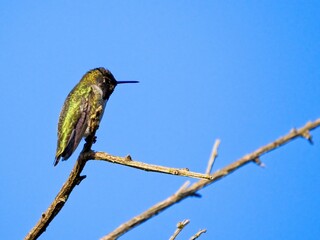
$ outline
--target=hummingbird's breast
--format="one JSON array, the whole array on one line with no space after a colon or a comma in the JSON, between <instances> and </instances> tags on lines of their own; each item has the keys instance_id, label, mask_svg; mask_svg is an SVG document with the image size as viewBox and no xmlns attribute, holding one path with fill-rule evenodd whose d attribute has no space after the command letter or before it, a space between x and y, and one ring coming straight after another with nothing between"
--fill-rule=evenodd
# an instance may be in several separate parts
<instances>
[{"instance_id":1,"label":"hummingbird's breast","mask_svg":"<svg viewBox=\"0 0 320 240\"><path fill-rule=\"evenodd\" d=\"M100 122L103 116L105 107L107 101L103 99L103 93L102 89L98 86L96 85L92 85L91 88L92 88L93 96L91 100L90 101L90 112L88 118L88 122L87 127L84 134L84 137L87 137L90 133L91 132L90 128L91 124L92 116L96 115L97 111L99 111L99 117L98 121Z\"/></svg>"}]
</instances>

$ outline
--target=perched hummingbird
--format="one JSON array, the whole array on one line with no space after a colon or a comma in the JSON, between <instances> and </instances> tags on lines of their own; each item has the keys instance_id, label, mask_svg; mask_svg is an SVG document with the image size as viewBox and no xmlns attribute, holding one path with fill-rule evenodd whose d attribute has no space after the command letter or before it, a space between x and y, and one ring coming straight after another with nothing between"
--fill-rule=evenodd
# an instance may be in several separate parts
<instances>
[{"instance_id":1,"label":"perched hummingbird","mask_svg":"<svg viewBox=\"0 0 320 240\"><path fill-rule=\"evenodd\" d=\"M117 84L130 83L138 83L138 81L116 81L116 80L110 71L101 67L89 71L84 75L80 81L72 90L67 97L62 108L59 119L58 128L58 136L57 147L54 165L55 167L61 158L63 160L67 160L75 150L83 137L87 137L90 133L90 127L91 116L101 107L101 112L99 121L101 120L105 107L106 103L113 92Z\"/></svg>"}]
</instances>

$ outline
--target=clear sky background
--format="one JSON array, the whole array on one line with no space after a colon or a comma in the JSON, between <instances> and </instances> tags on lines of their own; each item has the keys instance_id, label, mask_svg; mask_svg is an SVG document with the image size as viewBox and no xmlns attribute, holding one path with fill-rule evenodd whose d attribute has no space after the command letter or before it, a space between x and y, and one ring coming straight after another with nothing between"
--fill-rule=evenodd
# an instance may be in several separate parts
<instances>
[{"instance_id":1,"label":"clear sky background","mask_svg":"<svg viewBox=\"0 0 320 240\"><path fill-rule=\"evenodd\" d=\"M186 167L193 171L204 172L215 139L219 137L222 141L214 171L283 135L293 128L320 117L319 97L320 93L320 1L314 1L124 1L13 1L0 2L1 120L1 163L0 233L1 239L22 239L35 224L57 194L72 168L82 145L69 160L53 167L56 144L57 121L65 97L86 71L99 66L109 68L118 80L139 80L140 84L118 86L110 99L97 136L98 140L92 149L122 156L130 153L133 159L149 163L181 168ZM178 239L187 239L201 228L208 230L200 239L318 239L320 234L320 174L320 130L313 132L315 146L310 146L306 140L297 140L261 158L267 167L263 170L252 163L202 191L202 198L188 198L126 234L121 239L168 239L175 229L177 222L187 218L191 220ZM188 178L146 172L109 163L90 161L82 173L88 176L73 192L63 209L39 239L99 239L121 224L172 194L185 182Z\"/></svg>"}]
</instances>

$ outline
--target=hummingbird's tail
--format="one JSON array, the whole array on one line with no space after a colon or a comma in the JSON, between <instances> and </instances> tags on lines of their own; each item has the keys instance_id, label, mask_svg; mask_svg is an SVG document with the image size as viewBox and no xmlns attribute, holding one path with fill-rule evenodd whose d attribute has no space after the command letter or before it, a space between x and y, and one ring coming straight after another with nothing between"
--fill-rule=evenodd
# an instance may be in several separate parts
<instances>
[{"instance_id":1,"label":"hummingbird's tail","mask_svg":"<svg viewBox=\"0 0 320 240\"><path fill-rule=\"evenodd\" d=\"M75 141L75 131L73 131L70 139L69 140L68 144L67 144L66 148L61 150L59 145L56 155L54 163L54 167L55 166L59 163L61 157L62 158L62 161L66 160L70 157L77 147L81 139L81 136L78 136L78 139L76 143Z\"/></svg>"},{"instance_id":2,"label":"hummingbird's tail","mask_svg":"<svg viewBox=\"0 0 320 240\"><path fill-rule=\"evenodd\" d=\"M55 166L59 163L61 156L62 155L58 155L57 157L56 155L53 165Z\"/></svg>"}]
</instances>

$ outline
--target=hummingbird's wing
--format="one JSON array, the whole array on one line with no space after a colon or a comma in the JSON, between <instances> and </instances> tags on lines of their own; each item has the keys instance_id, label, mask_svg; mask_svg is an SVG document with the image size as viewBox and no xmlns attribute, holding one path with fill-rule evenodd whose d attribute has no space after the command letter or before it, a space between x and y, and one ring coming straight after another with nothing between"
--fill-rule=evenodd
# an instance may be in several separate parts
<instances>
[{"instance_id":1,"label":"hummingbird's wing","mask_svg":"<svg viewBox=\"0 0 320 240\"><path fill-rule=\"evenodd\" d=\"M55 159L54 166L56 166L61 158L66 161L72 154L75 150L79 144L82 138L87 127L88 119L90 115L90 106L89 102L91 93L93 91L89 91L88 95L77 98L71 95L68 97L73 101L72 106L77 110L70 110L71 103L64 106L61 112L61 116L59 121L58 132L58 145Z\"/></svg>"},{"instance_id":2,"label":"hummingbird's wing","mask_svg":"<svg viewBox=\"0 0 320 240\"><path fill-rule=\"evenodd\" d=\"M67 160L72 154L75 151L81 140L87 127L88 118L90 110L89 105L85 100L82 106L84 106L78 119L72 131L66 147L61 156L63 160Z\"/></svg>"}]
</instances>

